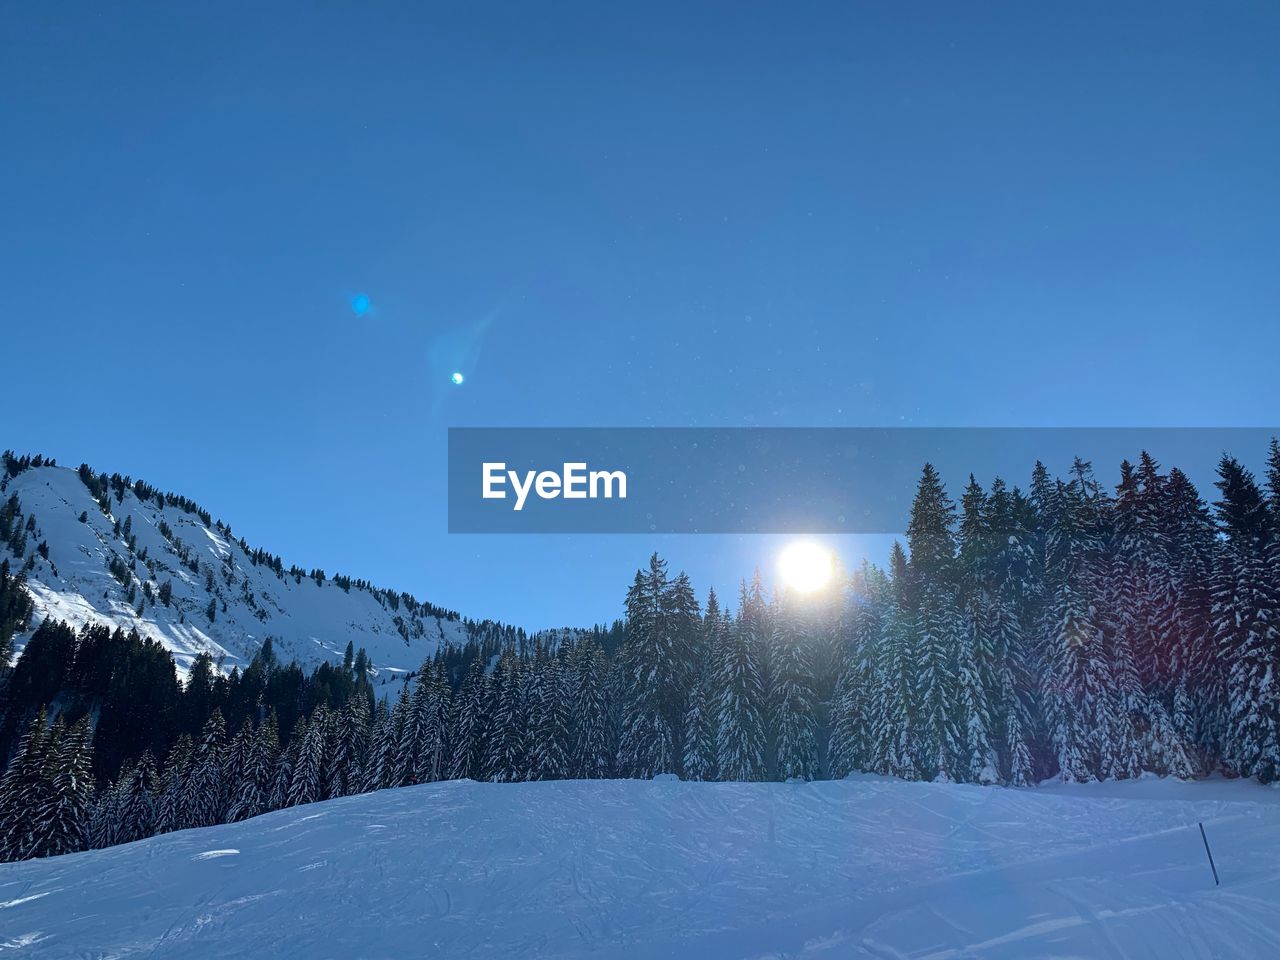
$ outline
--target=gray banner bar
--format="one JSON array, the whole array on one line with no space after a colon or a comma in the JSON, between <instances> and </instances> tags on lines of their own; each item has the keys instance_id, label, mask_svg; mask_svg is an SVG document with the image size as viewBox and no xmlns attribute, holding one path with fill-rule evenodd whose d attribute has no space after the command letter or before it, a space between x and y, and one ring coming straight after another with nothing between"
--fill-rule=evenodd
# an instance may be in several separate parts
<instances>
[{"instance_id":1,"label":"gray banner bar","mask_svg":"<svg viewBox=\"0 0 1280 960\"><path fill-rule=\"evenodd\" d=\"M1125 428L450 428L448 440L448 513L450 533L898 533L905 530L908 510L923 463L932 462L957 500L971 472L986 487L997 475L1024 489L1037 459L1055 475L1065 475L1076 456L1092 461L1099 481L1112 488L1121 462L1148 450L1165 468L1180 467L1212 501L1214 469L1225 452L1258 470L1263 464L1274 428Z\"/></svg>"}]
</instances>

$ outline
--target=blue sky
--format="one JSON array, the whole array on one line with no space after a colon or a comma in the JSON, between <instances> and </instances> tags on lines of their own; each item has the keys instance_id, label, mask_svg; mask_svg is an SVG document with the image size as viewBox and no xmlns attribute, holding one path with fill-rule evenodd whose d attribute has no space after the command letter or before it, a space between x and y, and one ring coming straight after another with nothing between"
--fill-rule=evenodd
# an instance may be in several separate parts
<instances>
[{"instance_id":1,"label":"blue sky","mask_svg":"<svg viewBox=\"0 0 1280 960\"><path fill-rule=\"evenodd\" d=\"M365 577L460 610L535 627L616 617L632 571L656 547L705 586L731 591L738 577L774 562L776 539L689 537L449 537L445 531L445 429L450 425L1268 425L1277 407L1280 62L1274 55L1280 9L1273 4L774 4L479 4L451 10L428 4L71 4L10 6L0 27L0 276L7 390L0 445L128 473L195 497L251 541L296 562ZM882 543L836 542L849 561Z\"/></svg>"}]
</instances>

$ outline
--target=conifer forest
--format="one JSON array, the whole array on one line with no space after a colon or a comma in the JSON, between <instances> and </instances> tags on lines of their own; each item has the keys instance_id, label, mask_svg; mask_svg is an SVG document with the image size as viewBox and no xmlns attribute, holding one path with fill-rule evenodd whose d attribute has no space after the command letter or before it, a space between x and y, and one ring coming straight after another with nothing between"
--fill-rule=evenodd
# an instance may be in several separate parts
<instances>
[{"instance_id":1,"label":"conifer forest","mask_svg":"<svg viewBox=\"0 0 1280 960\"><path fill-rule=\"evenodd\" d=\"M0 855L14 861L109 846L169 831L247 819L271 810L341 796L447 779L513 781L677 776L685 780L815 780L870 772L913 780L1030 786L1051 778L1081 782L1159 774L1190 779L1215 774L1272 782L1280 771L1280 449L1273 441L1265 477L1257 478L1229 455L1218 464L1216 488L1207 499L1178 468L1166 469L1145 453L1121 465L1113 486L1080 460L1061 478L1036 464L1025 487L970 481L951 493L931 465L922 470L905 535L884 569L864 563L818 594L770 593L758 572L731 596L704 593L655 554L619 592L626 603L618 625L529 636L501 630L475 631L465 644L445 646L403 682L379 683L355 636L342 660L307 671L277 658L268 637L248 667L224 672L206 655L182 675L160 644L108 626L71 627L48 619L35 626L3 680L0 737L8 756L0 788ZM21 551L30 552L19 515L5 515L0 622L6 641L30 626Z\"/></svg>"}]
</instances>

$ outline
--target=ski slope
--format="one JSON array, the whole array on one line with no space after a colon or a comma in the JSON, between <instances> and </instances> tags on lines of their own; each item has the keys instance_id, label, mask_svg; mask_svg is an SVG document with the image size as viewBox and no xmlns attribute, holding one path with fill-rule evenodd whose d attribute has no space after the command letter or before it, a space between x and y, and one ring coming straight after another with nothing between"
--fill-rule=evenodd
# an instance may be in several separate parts
<instances>
[{"instance_id":1,"label":"ski slope","mask_svg":"<svg viewBox=\"0 0 1280 960\"><path fill-rule=\"evenodd\" d=\"M27 583L36 609L33 627L47 616L78 626L96 622L136 631L165 645L183 672L201 651L221 662L224 670L246 665L268 635L281 661L296 659L306 668L342 658L347 643L365 647L374 666L386 676L417 669L442 644L466 642L465 624L391 606L386 598L355 586L346 591L331 579L318 583L308 577L279 576L269 566L255 563L238 542L172 504L161 510L154 500L140 501L131 490L111 500L112 514L106 517L74 469L47 466L29 469L6 482L0 497L18 496L23 514L36 517L36 531L29 536L26 556L35 558ZM155 592L165 580L173 584L171 604L147 603L139 616L124 587L107 569L112 556L133 562L135 594L139 596L146 580ZM130 519L135 550L114 526ZM198 574L182 563L179 550L198 562ZM48 560L35 552L41 540L49 544ZM211 622L205 614L211 599L217 610ZM151 567L136 558L145 550ZM162 534L162 520L171 536ZM27 637L19 636L19 650Z\"/></svg>"},{"instance_id":2,"label":"ski slope","mask_svg":"<svg viewBox=\"0 0 1280 960\"><path fill-rule=\"evenodd\" d=\"M625 781L493 784L458 781L421 786L279 811L248 822L162 836L119 848L0 867L0 949L17 957L280 958L745 958L887 958L1160 957L1262 958L1280 956L1280 791L1245 782L1176 783L1156 780L1020 790L865 779L807 784L707 784ZM1215 889L1196 824L1206 825L1224 883Z\"/></svg>"}]
</instances>

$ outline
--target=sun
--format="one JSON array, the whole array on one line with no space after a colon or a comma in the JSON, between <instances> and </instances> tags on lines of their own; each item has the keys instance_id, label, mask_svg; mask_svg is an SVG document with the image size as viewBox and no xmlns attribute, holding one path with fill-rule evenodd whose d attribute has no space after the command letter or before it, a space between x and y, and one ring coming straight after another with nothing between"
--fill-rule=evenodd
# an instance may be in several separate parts
<instances>
[{"instance_id":1,"label":"sun","mask_svg":"<svg viewBox=\"0 0 1280 960\"><path fill-rule=\"evenodd\" d=\"M829 583L833 577L835 566L835 558L833 552L812 541L798 541L787 546L779 556L778 569L787 586L799 592L808 593L820 589Z\"/></svg>"}]
</instances>

